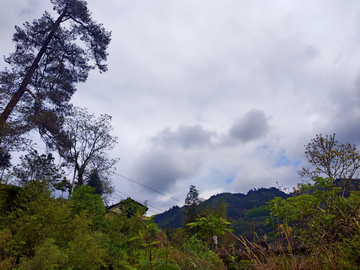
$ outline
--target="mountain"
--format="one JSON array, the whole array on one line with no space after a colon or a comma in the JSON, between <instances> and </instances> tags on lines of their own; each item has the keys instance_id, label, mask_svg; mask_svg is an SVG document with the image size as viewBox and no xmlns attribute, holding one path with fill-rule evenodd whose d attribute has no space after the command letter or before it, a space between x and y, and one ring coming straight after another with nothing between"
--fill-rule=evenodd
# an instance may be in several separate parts
<instances>
[{"instance_id":1,"label":"mountain","mask_svg":"<svg viewBox=\"0 0 360 270\"><path fill-rule=\"evenodd\" d=\"M226 205L227 215L227 219L235 221L240 219L249 218L257 218L256 213L263 216L268 214L268 211L259 208L260 206L264 206L269 201L276 197L288 198L288 195L273 186L272 188L263 188L250 190L247 194L235 193L223 193L211 196L208 200L206 200L201 204L201 208L205 209L211 206L214 210L220 201ZM184 211L184 206L182 207L175 206L163 213L159 214L154 217L154 220L158 227L164 229L169 226L171 228L180 228L182 225L182 219ZM251 217L247 217L246 214L250 210L254 210Z\"/></svg>"}]
</instances>

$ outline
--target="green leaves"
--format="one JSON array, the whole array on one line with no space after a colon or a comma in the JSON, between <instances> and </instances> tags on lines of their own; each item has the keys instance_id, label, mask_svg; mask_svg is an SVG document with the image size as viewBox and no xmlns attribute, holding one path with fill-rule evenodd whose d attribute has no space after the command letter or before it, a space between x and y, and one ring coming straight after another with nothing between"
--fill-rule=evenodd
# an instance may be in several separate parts
<instances>
[{"instance_id":1,"label":"green leaves","mask_svg":"<svg viewBox=\"0 0 360 270\"><path fill-rule=\"evenodd\" d=\"M60 181L63 172L61 166L55 164L54 162L55 158L53 157L51 153L45 154L40 155L36 150L31 150L27 155L19 157L22 163L13 168L13 173L20 186L26 186L30 182L36 180L47 183L48 187L53 188L56 183Z\"/></svg>"},{"instance_id":2,"label":"green leaves","mask_svg":"<svg viewBox=\"0 0 360 270\"><path fill-rule=\"evenodd\" d=\"M74 107L71 112L70 116L66 117L63 128L63 131L69 143L67 143L61 138L53 141L55 144L59 153L74 170L74 178L72 184L72 188L74 188L75 174L77 178L77 186L83 185L93 172L93 177L98 178L91 181L97 188L97 193L110 193L113 191L109 177L114 171L114 166L119 159L110 158L106 152L114 147L117 142L117 138L109 133L112 131L111 121L112 117L108 115L101 115L98 118L91 114L84 108Z\"/></svg>"},{"instance_id":3,"label":"green leaves","mask_svg":"<svg viewBox=\"0 0 360 270\"><path fill-rule=\"evenodd\" d=\"M326 135L324 138L321 134L316 136L316 138L311 140L309 144L305 146L305 155L311 166L310 168L304 168L298 172L301 177L305 179L311 180L316 177L325 176L329 179L351 179L360 167L360 155L355 145L349 144L340 144L335 138L335 134L331 135Z\"/></svg>"},{"instance_id":4,"label":"green leaves","mask_svg":"<svg viewBox=\"0 0 360 270\"><path fill-rule=\"evenodd\" d=\"M349 261L350 255L348 246L359 246L360 222L360 195L359 191L351 191L349 198L342 195L342 188L334 186L334 180L330 178L324 178L318 177L313 179L315 183L301 184L293 197L287 199L275 198L269 202L269 207L271 211L271 219L268 219L268 224L272 225L275 233L278 236L285 233L286 239L295 238L299 239L303 245L309 249L312 258L317 257L323 260L331 253L333 257L330 261L331 265L339 263L344 263L352 265L353 262ZM351 260L358 257L358 252L354 252L354 256ZM344 262L343 258L347 258Z\"/></svg>"},{"instance_id":5,"label":"green leaves","mask_svg":"<svg viewBox=\"0 0 360 270\"><path fill-rule=\"evenodd\" d=\"M159 230L151 217L143 217L139 213L129 218L125 215L113 213L105 213L103 204L99 195L94 195L92 187L84 186L77 188L69 199L57 198L52 198L44 183L33 181L24 188L0 185L0 211L1 215L0 224L0 269L147 269L194 269L194 265L199 269L222 269L222 262L202 241L195 241L189 242L186 248L179 247L175 248L169 243L164 232Z\"/></svg>"},{"instance_id":6,"label":"green leaves","mask_svg":"<svg viewBox=\"0 0 360 270\"><path fill-rule=\"evenodd\" d=\"M0 119L0 137L5 138L16 130L17 137L37 127L41 135L48 139L58 135L61 119L69 109L69 100L76 91L75 84L81 82L85 82L91 69L98 68L100 72L104 72L108 69L104 63L107 59L107 48L110 42L111 33L105 30L103 26L92 19L86 1L80 0L65 1L61 0L52 0L55 9L60 15L55 19L46 11L41 18L30 23L26 23L21 27L15 26L16 31L13 38L16 45L15 52L4 60L11 68L0 73L0 87L6 100L0 103L1 114ZM8 140L7 144L12 144Z\"/></svg>"},{"instance_id":7,"label":"green leaves","mask_svg":"<svg viewBox=\"0 0 360 270\"><path fill-rule=\"evenodd\" d=\"M229 229L228 228L231 223L229 222L225 219L221 217L219 213L216 216L210 215L206 217L197 218L195 222L189 223L185 225L191 228L198 227L199 231L194 235L203 238L208 238L214 236L224 235L227 232L233 232L233 230Z\"/></svg>"},{"instance_id":8,"label":"green leaves","mask_svg":"<svg viewBox=\"0 0 360 270\"><path fill-rule=\"evenodd\" d=\"M72 210L72 214L78 214L81 212L85 212L91 217L92 217L96 226L100 226L104 219L105 211L105 206L102 199L100 195L94 193L94 189L89 186L85 185L80 187L75 190L71 196L71 202L73 203Z\"/></svg>"}]
</instances>

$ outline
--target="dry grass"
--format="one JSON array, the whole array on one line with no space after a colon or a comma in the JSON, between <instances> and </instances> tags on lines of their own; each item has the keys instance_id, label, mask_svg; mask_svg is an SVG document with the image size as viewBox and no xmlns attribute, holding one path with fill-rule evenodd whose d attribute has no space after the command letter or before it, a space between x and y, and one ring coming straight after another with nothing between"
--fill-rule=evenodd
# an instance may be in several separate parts
<instances>
[{"instance_id":1,"label":"dry grass","mask_svg":"<svg viewBox=\"0 0 360 270\"><path fill-rule=\"evenodd\" d=\"M283 238L276 241L268 242L264 246L264 242L259 239L258 243L253 243L242 237L233 236L242 246L236 250L236 256L239 262L238 265L242 265L241 261L250 261L252 262L245 267L233 268L230 269L274 270L310 270L339 269L360 269L360 267L353 264L344 263L344 254L343 245L340 243L334 245L322 246L311 246L311 253L299 242L298 238L293 236L290 229L282 227L282 236ZM228 256L231 256L230 252L228 252ZM233 257L235 253L232 253Z\"/></svg>"}]
</instances>

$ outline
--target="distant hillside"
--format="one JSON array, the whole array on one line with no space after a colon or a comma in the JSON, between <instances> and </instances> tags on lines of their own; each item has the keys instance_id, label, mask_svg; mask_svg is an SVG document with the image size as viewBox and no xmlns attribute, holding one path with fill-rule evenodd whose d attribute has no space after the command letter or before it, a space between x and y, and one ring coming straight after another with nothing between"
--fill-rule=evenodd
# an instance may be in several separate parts
<instances>
[{"instance_id":1,"label":"distant hillside","mask_svg":"<svg viewBox=\"0 0 360 270\"><path fill-rule=\"evenodd\" d=\"M273 186L272 188L262 188L255 190L250 190L247 194L235 193L224 193L211 196L208 200L206 200L202 203L202 207L206 208L211 205L214 208L220 200L226 204L227 218L234 221L239 219L246 218L246 214L249 210L256 209L260 206L264 205L273 198L278 197L286 198L290 195L288 195ZM155 223L161 228L164 229L168 226L171 228L180 228L182 225L182 219L184 211L184 207L175 206L161 214L156 215L154 218ZM263 216L264 211L253 211ZM256 215L252 214L251 218L256 218Z\"/></svg>"}]
</instances>

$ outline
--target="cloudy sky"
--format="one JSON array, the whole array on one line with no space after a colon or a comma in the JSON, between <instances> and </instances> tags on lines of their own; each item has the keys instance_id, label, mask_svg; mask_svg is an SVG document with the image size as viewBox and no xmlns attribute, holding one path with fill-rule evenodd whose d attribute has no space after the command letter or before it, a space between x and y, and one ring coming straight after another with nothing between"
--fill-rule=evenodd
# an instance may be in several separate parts
<instances>
[{"instance_id":1,"label":"cloudy sky","mask_svg":"<svg viewBox=\"0 0 360 270\"><path fill-rule=\"evenodd\" d=\"M338 141L358 144L360 140L360 2L356 0L301 0L246 1L242 0L164 0L140 1L108 0L104 1L88 0L88 6L95 20L102 23L107 30L112 31L112 41L109 47L108 72L103 74L93 70L86 83L78 85L78 89L72 100L75 105L85 107L97 115L104 113L113 116L114 134L120 141L110 155L121 159L117 166L117 173L179 200L178 202L116 175L112 178L119 197L130 196L141 201L147 200L151 210L158 213L184 201L190 185L195 185L204 199L221 192L245 193L252 188L277 186L292 187L301 181L296 172L307 163L304 158L304 146L317 134L336 134ZM14 26L39 18L45 10L53 10L49 0L0 0L0 56L7 55L13 51L12 37ZM0 70L5 67L4 61L0 60Z\"/></svg>"}]
</instances>

